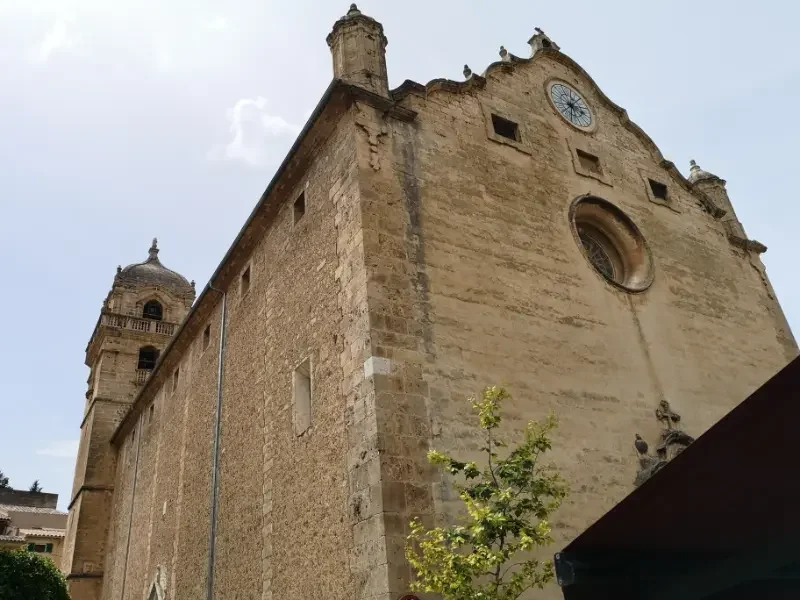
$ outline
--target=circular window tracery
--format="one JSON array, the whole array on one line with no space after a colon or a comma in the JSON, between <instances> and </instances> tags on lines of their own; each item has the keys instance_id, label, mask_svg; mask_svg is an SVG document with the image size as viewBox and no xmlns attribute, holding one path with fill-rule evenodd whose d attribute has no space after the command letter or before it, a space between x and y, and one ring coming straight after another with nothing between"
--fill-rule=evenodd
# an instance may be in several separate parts
<instances>
[{"instance_id":1,"label":"circular window tracery","mask_svg":"<svg viewBox=\"0 0 800 600\"><path fill-rule=\"evenodd\" d=\"M583 226L578 228L578 234L587 257L594 267L602 274L609 279L615 280L617 276L617 271L608 248L609 245L606 240L601 241L602 235L588 227Z\"/></svg>"},{"instance_id":2,"label":"circular window tracery","mask_svg":"<svg viewBox=\"0 0 800 600\"><path fill-rule=\"evenodd\" d=\"M573 203L570 213L573 231L584 255L595 271L615 286L630 292L641 292L649 287L653 279L653 269L652 260L644 239L635 224L619 209L607 201L594 197L581 197Z\"/></svg>"}]
</instances>

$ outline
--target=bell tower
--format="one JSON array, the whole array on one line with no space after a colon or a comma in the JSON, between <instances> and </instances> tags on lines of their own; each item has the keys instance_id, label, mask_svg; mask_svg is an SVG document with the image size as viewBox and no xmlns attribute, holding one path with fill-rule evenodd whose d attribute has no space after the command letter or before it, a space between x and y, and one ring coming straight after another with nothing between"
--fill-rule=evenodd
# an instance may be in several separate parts
<instances>
[{"instance_id":1,"label":"bell tower","mask_svg":"<svg viewBox=\"0 0 800 600\"><path fill-rule=\"evenodd\" d=\"M72 493L61 569L66 575L72 599L81 600L99 600L102 588L105 550L115 479L116 455L109 442L113 432L157 362L160 353L166 346L188 312L195 298L194 284L160 263L157 239L153 239L146 261L123 268L119 267L87 346L85 364L90 368Z\"/></svg>"}]
</instances>

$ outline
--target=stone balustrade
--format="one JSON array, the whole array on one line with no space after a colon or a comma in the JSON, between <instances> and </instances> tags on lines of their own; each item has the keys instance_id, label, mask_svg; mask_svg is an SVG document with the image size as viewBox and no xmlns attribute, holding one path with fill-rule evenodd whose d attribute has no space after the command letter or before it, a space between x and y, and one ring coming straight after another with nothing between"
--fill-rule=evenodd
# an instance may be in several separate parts
<instances>
[{"instance_id":1,"label":"stone balustrade","mask_svg":"<svg viewBox=\"0 0 800 600\"><path fill-rule=\"evenodd\" d=\"M147 369L136 369L135 383L138 385L142 385L153 370Z\"/></svg>"},{"instance_id":2,"label":"stone balustrade","mask_svg":"<svg viewBox=\"0 0 800 600\"><path fill-rule=\"evenodd\" d=\"M138 331L172 336L175 331L177 325L173 323L127 315L105 312L101 316L101 325Z\"/></svg>"}]
</instances>

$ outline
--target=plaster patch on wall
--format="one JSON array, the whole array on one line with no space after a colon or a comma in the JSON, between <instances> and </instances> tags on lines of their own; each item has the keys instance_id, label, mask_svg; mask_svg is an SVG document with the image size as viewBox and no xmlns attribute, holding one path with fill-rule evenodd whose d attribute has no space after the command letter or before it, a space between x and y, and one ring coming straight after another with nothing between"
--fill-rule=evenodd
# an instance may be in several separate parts
<instances>
[{"instance_id":1,"label":"plaster patch on wall","mask_svg":"<svg viewBox=\"0 0 800 600\"><path fill-rule=\"evenodd\" d=\"M386 358L370 356L364 363L364 375L366 379L375 375L388 375L392 373L393 367L392 360Z\"/></svg>"}]
</instances>

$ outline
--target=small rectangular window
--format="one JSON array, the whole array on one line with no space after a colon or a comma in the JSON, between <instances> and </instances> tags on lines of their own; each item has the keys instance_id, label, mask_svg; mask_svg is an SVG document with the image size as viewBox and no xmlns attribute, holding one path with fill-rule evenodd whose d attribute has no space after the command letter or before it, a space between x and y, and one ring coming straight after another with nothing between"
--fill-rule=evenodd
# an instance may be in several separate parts
<instances>
[{"instance_id":1,"label":"small rectangular window","mask_svg":"<svg viewBox=\"0 0 800 600\"><path fill-rule=\"evenodd\" d=\"M244 271L241 276L241 295L245 295L249 291L250 287L250 265Z\"/></svg>"},{"instance_id":2,"label":"small rectangular window","mask_svg":"<svg viewBox=\"0 0 800 600\"><path fill-rule=\"evenodd\" d=\"M305 195L303 191L299 196L294 203L293 213L294 217L293 221L295 225L305 214L306 210L306 204Z\"/></svg>"},{"instance_id":3,"label":"small rectangular window","mask_svg":"<svg viewBox=\"0 0 800 600\"><path fill-rule=\"evenodd\" d=\"M512 121L494 114L491 114L494 131L497 135L516 141L520 141L518 124Z\"/></svg>"},{"instance_id":4,"label":"small rectangular window","mask_svg":"<svg viewBox=\"0 0 800 600\"><path fill-rule=\"evenodd\" d=\"M649 184L654 197L660 200L667 201L667 187L665 184L649 179Z\"/></svg>"},{"instance_id":5,"label":"small rectangular window","mask_svg":"<svg viewBox=\"0 0 800 600\"><path fill-rule=\"evenodd\" d=\"M173 374L173 381L172 390L174 391L177 389L178 385L179 378L180 372L179 368L176 368Z\"/></svg>"},{"instance_id":6,"label":"small rectangular window","mask_svg":"<svg viewBox=\"0 0 800 600\"><path fill-rule=\"evenodd\" d=\"M38 553L42 553L46 551L46 545L44 544L34 544L33 547L33 551Z\"/></svg>"},{"instance_id":7,"label":"small rectangular window","mask_svg":"<svg viewBox=\"0 0 800 600\"><path fill-rule=\"evenodd\" d=\"M204 330L203 334L202 343L202 347L204 351L209 346L210 342L210 325L207 325Z\"/></svg>"},{"instance_id":8,"label":"small rectangular window","mask_svg":"<svg viewBox=\"0 0 800 600\"><path fill-rule=\"evenodd\" d=\"M311 363L308 357L293 371L292 381L294 406L294 418L295 434L299 436L305 433L311 425L312 413L312 392Z\"/></svg>"},{"instance_id":9,"label":"small rectangular window","mask_svg":"<svg viewBox=\"0 0 800 600\"><path fill-rule=\"evenodd\" d=\"M577 149L576 151L581 167L585 170L592 173L600 174L601 172L600 162L598 157L587 152Z\"/></svg>"},{"instance_id":10,"label":"small rectangular window","mask_svg":"<svg viewBox=\"0 0 800 600\"><path fill-rule=\"evenodd\" d=\"M154 410L155 406L156 405L152 404L149 406L148 417L148 422L152 422L154 414Z\"/></svg>"}]
</instances>

